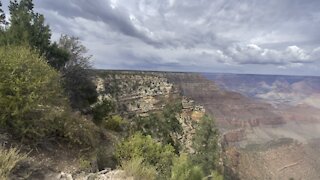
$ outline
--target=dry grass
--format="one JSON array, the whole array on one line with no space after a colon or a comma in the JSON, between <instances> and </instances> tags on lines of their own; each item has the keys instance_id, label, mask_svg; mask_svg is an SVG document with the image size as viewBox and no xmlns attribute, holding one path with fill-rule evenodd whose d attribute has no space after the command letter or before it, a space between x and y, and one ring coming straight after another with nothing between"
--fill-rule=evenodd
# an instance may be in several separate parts
<instances>
[{"instance_id":1,"label":"dry grass","mask_svg":"<svg viewBox=\"0 0 320 180\"><path fill-rule=\"evenodd\" d=\"M27 158L27 154L23 153L21 153L19 149L15 148L5 149L4 147L0 146L0 179L7 179L10 173L15 166L21 161L26 159Z\"/></svg>"}]
</instances>

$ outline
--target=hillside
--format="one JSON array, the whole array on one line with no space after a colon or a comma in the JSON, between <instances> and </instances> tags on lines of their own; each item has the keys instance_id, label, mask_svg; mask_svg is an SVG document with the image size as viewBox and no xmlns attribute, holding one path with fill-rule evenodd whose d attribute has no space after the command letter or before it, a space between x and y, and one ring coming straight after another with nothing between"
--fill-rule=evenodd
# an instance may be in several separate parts
<instances>
[{"instance_id":1,"label":"hillside","mask_svg":"<svg viewBox=\"0 0 320 180\"><path fill-rule=\"evenodd\" d=\"M237 92L230 91L221 83L231 84L230 79L225 82L223 78L216 82L200 74L193 73L123 71L115 71L95 70L92 74L92 79L97 88L99 102L103 103L106 100L114 103L116 109L109 115L113 116L118 114L132 126L143 119L147 122L165 110L169 104L176 102L181 104L181 112L174 114L181 125L182 129L181 133L173 133L167 125L165 130L175 143L181 144L181 152L195 153L192 144L195 133L196 125L206 113L213 116L221 134L219 143L222 148L220 162L224 170L226 179L257 179L261 177L275 179L303 178L310 179L319 178L319 168L320 162L314 158L320 155L318 138L320 130L319 109L304 104L295 106L285 104L271 105L269 101L264 101L253 96L244 95L238 88ZM38 179L59 177L61 179L68 177L76 179L97 175L106 179L114 177L122 178L126 176L122 170L110 170L116 168L112 154L114 150L114 145L129 132L121 133L104 129L102 137L106 140L102 140L104 150L107 154L105 168L99 170L107 169L107 171L90 174L87 169L84 173L80 173L84 167L89 168L91 172L96 172L99 165L95 153L83 149L79 152L76 148L66 149L63 144L58 146L50 141L41 145L38 152L34 152L32 147L23 146L23 151L33 151L30 155L33 160L23 168L15 169L13 178L25 177L25 173L29 173L29 178ZM1 141L6 143L6 146L19 145L8 133L2 133ZM151 127L148 123L143 126L143 132L157 131L162 125L157 122L152 122ZM164 138L155 133L157 138ZM247 80L249 84L254 80ZM287 87L290 93L292 88ZM304 94L310 94L310 90ZM84 165L90 161L90 165ZM294 88L298 85L293 83ZM238 86L234 85L234 90Z\"/></svg>"},{"instance_id":2,"label":"hillside","mask_svg":"<svg viewBox=\"0 0 320 180\"><path fill-rule=\"evenodd\" d=\"M30 152L28 160L14 169L10 177L14 179L87 179L94 176L103 179L110 179L117 178L121 179L132 178L127 172L117 168L119 163L115 158L115 154L117 145L137 131L150 136L159 144L170 143L179 153L194 154L195 150L193 143L196 132L197 125L205 115L206 111L201 105L196 103L190 98L186 96L182 96L179 88L173 83L168 80L167 73L141 72L121 71L98 71L93 71L92 81L96 84L98 95L98 102L91 108L99 107L107 102L107 106L113 107L111 111L104 115L108 118L102 120L102 123L96 124L99 130L99 134L93 134L94 138L100 142L93 147L82 147L58 141L43 141L39 145L29 146L19 142L10 133L0 132L0 142L7 148L21 146L21 152ZM86 120L95 122L95 116L87 113ZM110 119L115 117L121 120L120 124L116 121L110 121L114 124L107 124ZM79 112L73 115L80 119L81 115Z\"/></svg>"},{"instance_id":3,"label":"hillside","mask_svg":"<svg viewBox=\"0 0 320 180\"><path fill-rule=\"evenodd\" d=\"M168 93L160 91L156 94L155 87L151 86L151 89L140 89L140 96L135 93L127 95L128 99L134 99L138 97L141 99L149 99L145 101L136 100L136 102L144 102L141 107L146 107L153 108L152 111L159 109L166 98L181 95L192 99L195 103L204 107L204 111L214 116L219 129L223 136L224 151L226 160L225 169L231 169L228 174L238 174L241 179L254 179L258 177L275 178L274 179L308 177L307 179L318 177L317 169L319 162L310 160L315 156L319 156L319 152L314 148L318 146L316 139L320 136L319 132L320 122L318 114L318 109L305 104L296 106L292 102L288 103L277 101L276 105L272 103L274 99L261 99L242 92L258 91L257 95L266 89L261 89L254 83L262 79L268 83L279 85L273 85L279 91L290 94L294 91L302 96L311 98L313 94L317 92L316 78L307 79L308 84L300 82L306 78L290 77L287 78L288 83L281 83L278 76L274 79L268 77L252 78L236 78L233 82L231 77L217 81L208 78L200 74L194 73L172 73L150 72L137 73L135 76L129 75L133 72L124 72L128 75L120 75L119 82L125 82L129 77L135 79L134 82L138 82L136 77L145 76L145 78L161 86L160 90L170 86L172 93ZM299 163L293 167L286 167L290 162L295 163L295 157L299 157ZM222 83L233 85L234 89L227 89ZM185 134L192 134L191 128L184 131ZM297 88L306 84L311 88ZM235 83L233 84L234 81L244 83L241 85ZM248 84L247 90L241 89ZM290 83L292 84L285 88L283 86ZM142 113L145 112L141 109L137 111ZM305 170L311 171L306 175ZM270 173L258 174L266 171ZM257 86L254 91L252 86ZM288 154L289 149L294 149ZM306 152L302 157L301 152ZM283 166L284 170L279 171ZM194 117L191 113L186 113ZM259 164L265 164L263 167ZM152 79L148 79L151 75Z\"/></svg>"}]
</instances>

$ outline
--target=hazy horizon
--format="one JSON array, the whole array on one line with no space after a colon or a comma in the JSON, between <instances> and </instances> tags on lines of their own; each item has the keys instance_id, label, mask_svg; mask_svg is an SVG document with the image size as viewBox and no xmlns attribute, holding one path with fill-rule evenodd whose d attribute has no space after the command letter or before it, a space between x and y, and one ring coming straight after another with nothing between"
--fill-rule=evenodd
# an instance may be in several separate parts
<instances>
[{"instance_id":1,"label":"hazy horizon","mask_svg":"<svg viewBox=\"0 0 320 180\"><path fill-rule=\"evenodd\" d=\"M97 70L112 71L132 71L149 72L160 72L177 73L192 73L209 74L222 74L239 75L246 75L263 76L279 76L304 77L320 77L320 75L299 75L281 74L263 74L255 73L257 74L249 73L242 73L224 72L208 72L190 71L181 71L177 70L175 71L165 70L161 70L143 69L116 69L98 68L93 68L93 70Z\"/></svg>"}]
</instances>

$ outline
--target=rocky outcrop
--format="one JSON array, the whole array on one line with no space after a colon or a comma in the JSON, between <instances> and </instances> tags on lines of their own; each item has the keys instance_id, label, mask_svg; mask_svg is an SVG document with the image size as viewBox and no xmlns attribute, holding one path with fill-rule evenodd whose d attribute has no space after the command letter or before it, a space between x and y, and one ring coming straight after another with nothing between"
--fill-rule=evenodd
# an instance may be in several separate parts
<instances>
[{"instance_id":1,"label":"rocky outcrop","mask_svg":"<svg viewBox=\"0 0 320 180\"><path fill-rule=\"evenodd\" d=\"M204 107L195 103L195 101L189 98L181 96L181 91L180 87L169 81L167 73L123 71L119 72L106 71L97 73L96 78L97 91L100 94L99 99L101 100L107 98L116 101L122 109L124 113L130 113L141 116L148 116L150 113L162 110L164 106L170 102L180 100L182 105L182 112L175 115L181 124L183 132L176 137L180 142L183 147L184 151L193 152L192 147L192 139L195 132L195 128L194 125L202 118L206 111Z\"/></svg>"},{"instance_id":2,"label":"rocky outcrop","mask_svg":"<svg viewBox=\"0 0 320 180\"><path fill-rule=\"evenodd\" d=\"M190 98L183 97L182 102L182 107L183 107L182 111L178 116L177 114L177 118L181 124L183 131L182 136L179 137L180 142L183 146L183 151L191 153L194 153L194 150L192 148L192 143L193 137L195 133L195 126L198 121L205 115L205 109L201 106L195 104L193 100L189 99Z\"/></svg>"},{"instance_id":3,"label":"rocky outcrop","mask_svg":"<svg viewBox=\"0 0 320 180\"><path fill-rule=\"evenodd\" d=\"M179 93L177 90L173 88L173 84L168 82L167 78L162 74L157 73L129 72L124 71L118 72L104 71L96 74L96 79L97 91L98 91L100 100L105 98L112 99L117 102L122 111L126 113L133 113L137 114L144 115L148 114L149 112L161 110L169 100Z\"/></svg>"},{"instance_id":4,"label":"rocky outcrop","mask_svg":"<svg viewBox=\"0 0 320 180\"><path fill-rule=\"evenodd\" d=\"M125 171L121 170L114 170L112 171L109 169L95 173L85 174L84 172L79 174L73 175L68 173L62 172L56 175L55 180L134 180L134 178L126 174Z\"/></svg>"}]
</instances>

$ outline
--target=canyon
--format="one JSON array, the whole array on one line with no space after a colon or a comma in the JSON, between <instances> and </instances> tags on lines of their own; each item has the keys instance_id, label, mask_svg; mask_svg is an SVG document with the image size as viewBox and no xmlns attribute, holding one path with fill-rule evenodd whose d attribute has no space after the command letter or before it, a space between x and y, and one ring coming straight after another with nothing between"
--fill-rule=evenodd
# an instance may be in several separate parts
<instances>
[{"instance_id":1,"label":"canyon","mask_svg":"<svg viewBox=\"0 0 320 180\"><path fill-rule=\"evenodd\" d=\"M192 121L198 121L204 112L214 117L220 132L225 155L227 160L225 166L233 176L242 179L291 179L320 179L319 170L320 162L314 158L320 155L319 147L320 127L320 112L318 104L320 89L320 78L314 77L277 76L220 74L183 73L165 72L132 72L128 71L122 72L116 71L111 75L105 76L104 81L110 88L113 82L118 82L120 95L118 99L129 112L137 112L143 116L160 109L168 102L180 96L184 97L184 112L179 116L184 128L184 143L189 145L193 134ZM125 88L133 90L128 92Z\"/></svg>"},{"instance_id":2,"label":"canyon","mask_svg":"<svg viewBox=\"0 0 320 180\"><path fill-rule=\"evenodd\" d=\"M170 134L182 144L183 151L192 153L192 139L195 132L195 126L206 113L213 118L220 133L221 161L226 179L320 179L320 149L320 110L317 103L320 90L320 77L305 77L220 74L169 72L125 71L94 70L92 74L92 79L96 84L100 102L107 99L116 103L116 108L119 114L130 122L136 116L144 118L163 110L168 103L177 102L182 105L182 111L175 115L182 127L182 134ZM34 161L45 161L51 167L42 177L60 177L57 179L65 179L70 176L82 178L92 176L110 177L116 174L122 174L118 170L86 174L77 174L79 158L75 150L71 151L52 147L57 152L49 154L36 155ZM110 147L110 155L114 144L117 140L116 135L111 133L104 134L108 139L106 146Z\"/></svg>"}]
</instances>

